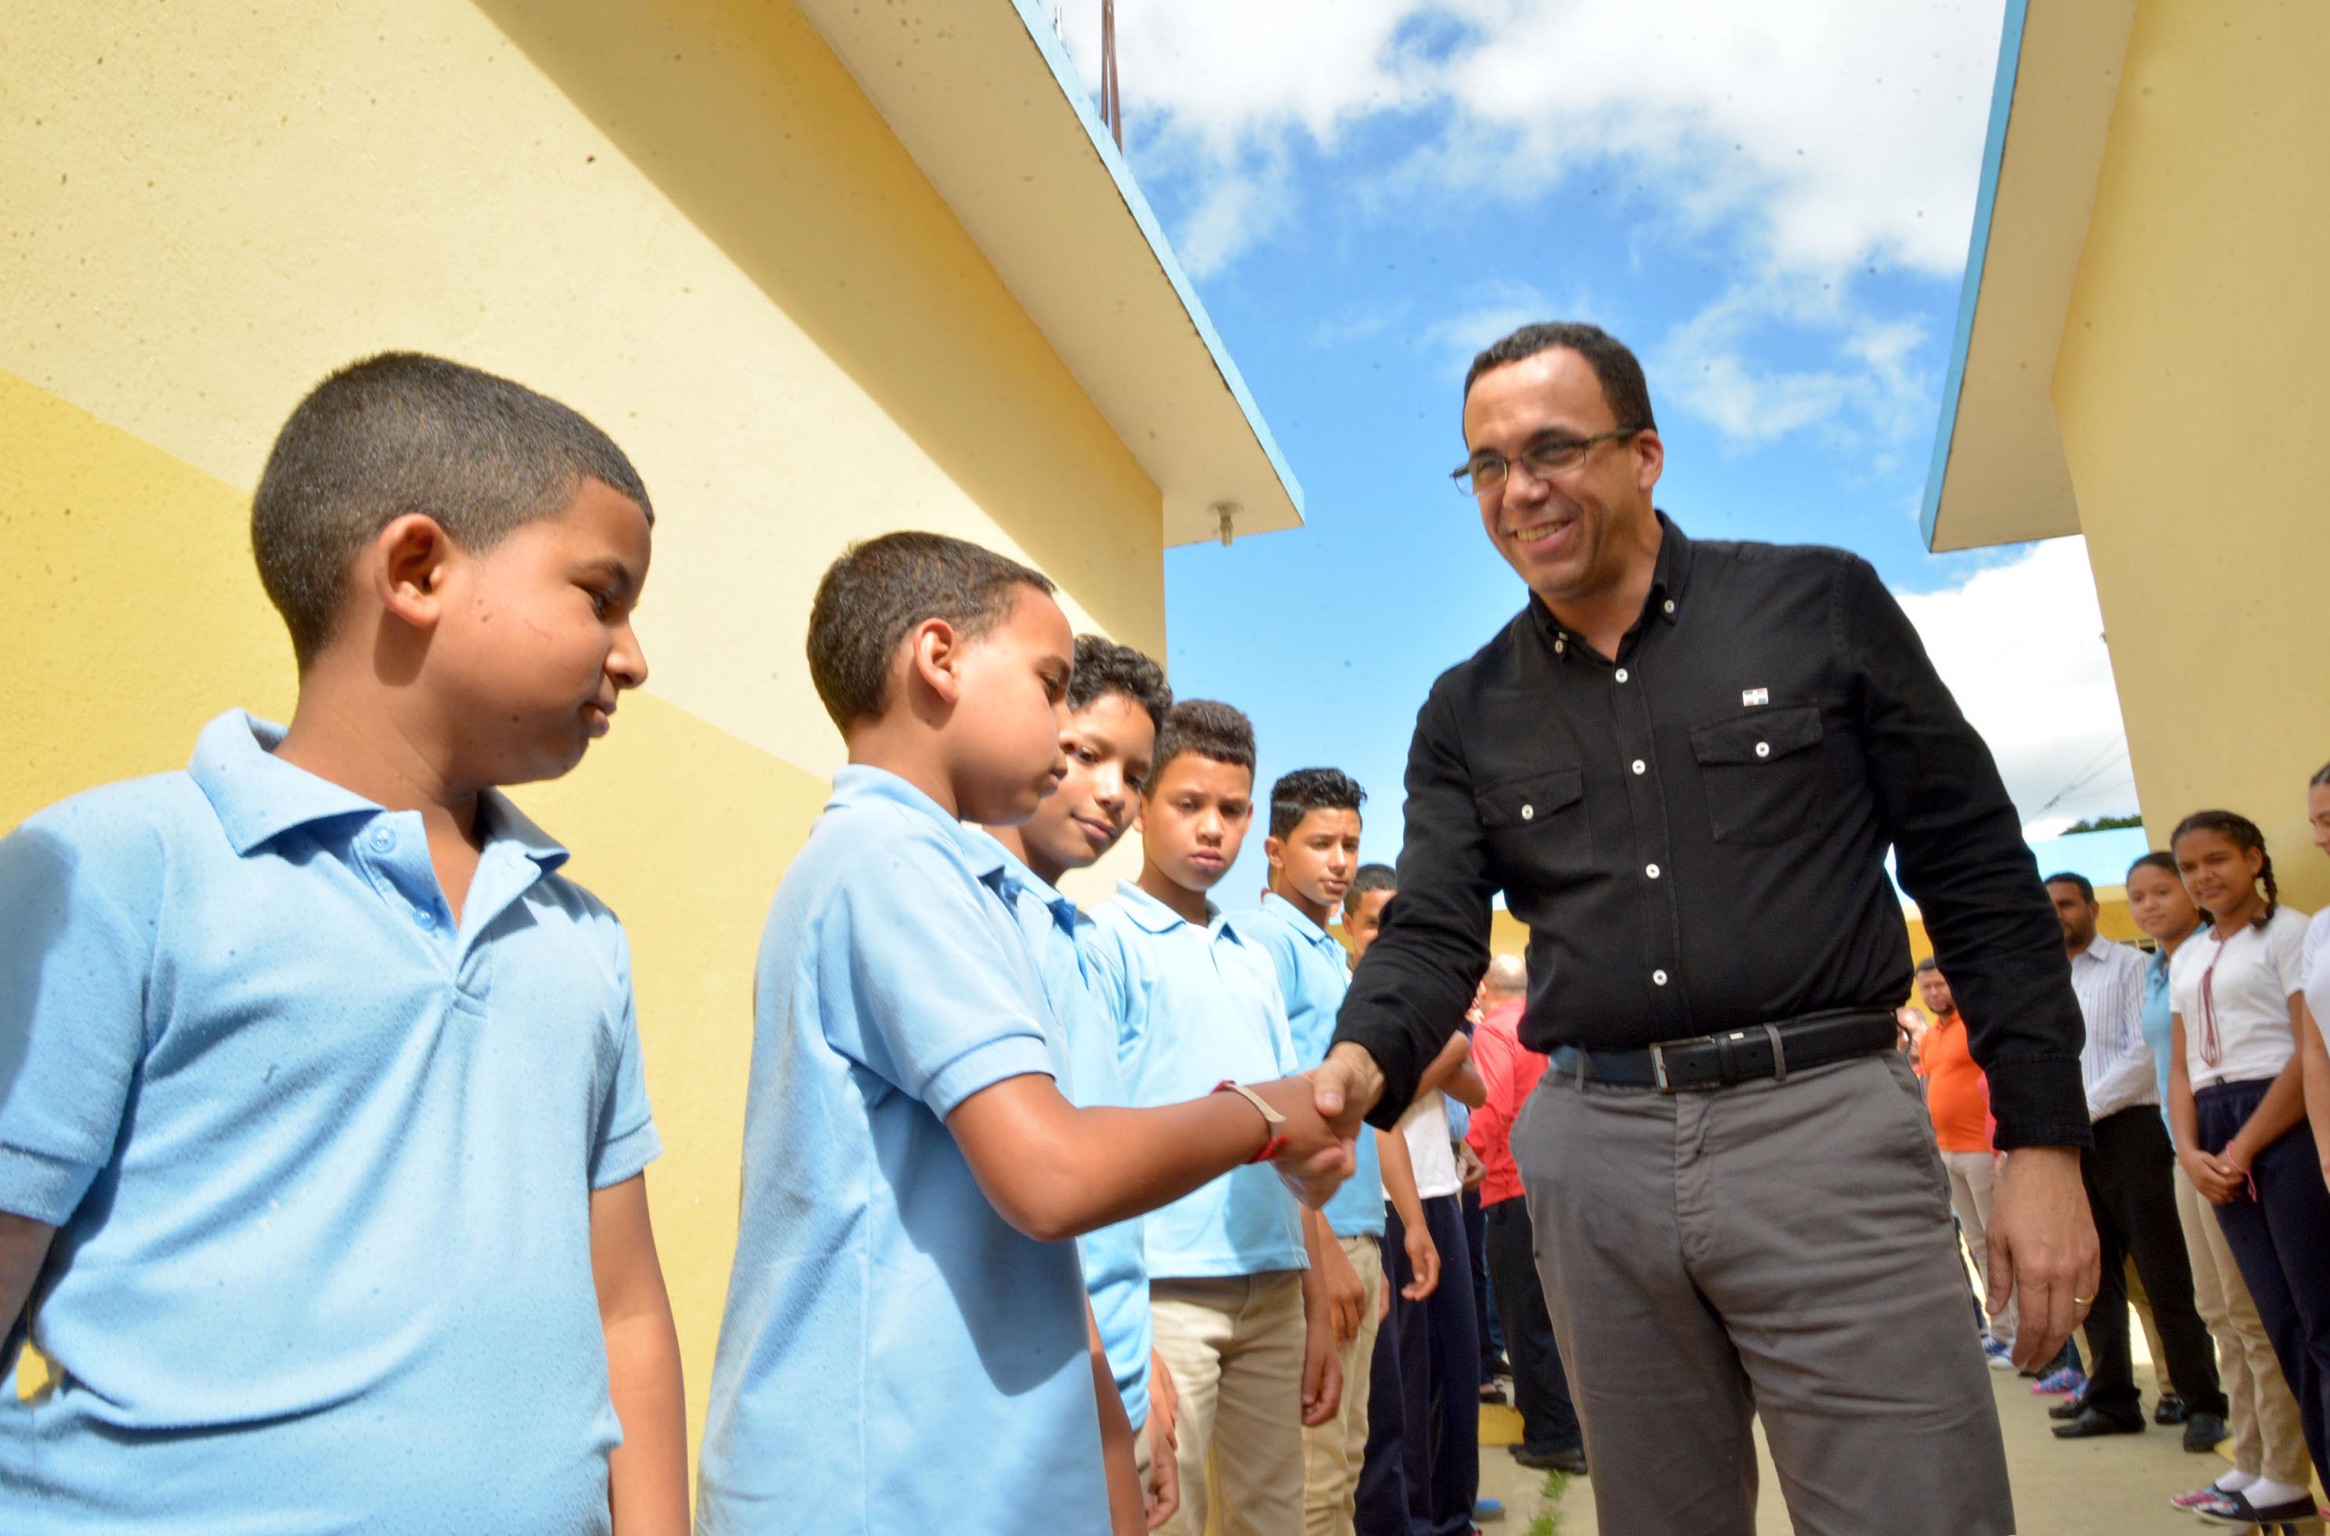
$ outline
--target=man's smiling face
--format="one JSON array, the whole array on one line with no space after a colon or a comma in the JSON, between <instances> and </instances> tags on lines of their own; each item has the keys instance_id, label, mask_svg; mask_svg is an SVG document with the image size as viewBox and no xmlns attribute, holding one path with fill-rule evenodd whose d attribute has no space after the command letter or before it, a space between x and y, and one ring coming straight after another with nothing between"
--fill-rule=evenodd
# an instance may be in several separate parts
<instances>
[{"instance_id":1,"label":"man's smiling face","mask_svg":"<svg viewBox=\"0 0 2330 1536\"><path fill-rule=\"evenodd\" d=\"M1591 445L1578 462L1542 478L1521 461L1530 450L1551 443L1586 439L1636 425L1617 421L1592 365L1579 352L1557 347L1490 370L1476 379L1465 402L1462 425L1469 455L1498 455L1512 465L1501 484L1477 496L1483 525L1498 550L1531 589L1550 604L1585 599L1618 580L1624 537L1655 517L1650 498L1663 464L1663 448L1654 429Z\"/></svg>"}]
</instances>

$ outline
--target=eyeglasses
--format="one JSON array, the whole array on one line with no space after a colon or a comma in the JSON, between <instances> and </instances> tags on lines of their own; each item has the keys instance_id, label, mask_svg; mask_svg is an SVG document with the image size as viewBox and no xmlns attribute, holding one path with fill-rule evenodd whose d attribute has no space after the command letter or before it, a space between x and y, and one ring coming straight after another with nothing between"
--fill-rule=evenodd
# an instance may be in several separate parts
<instances>
[{"instance_id":1,"label":"eyeglasses","mask_svg":"<svg viewBox=\"0 0 2330 1536\"><path fill-rule=\"evenodd\" d=\"M1566 437L1547 439L1526 450L1518 461L1535 478L1543 482L1582 463L1592 447L1602 442L1626 439L1640 434L1645 428L1622 428L1582 437ZM1450 473L1458 493L1477 497L1498 490L1504 484L1513 462L1493 453L1481 455Z\"/></svg>"}]
</instances>

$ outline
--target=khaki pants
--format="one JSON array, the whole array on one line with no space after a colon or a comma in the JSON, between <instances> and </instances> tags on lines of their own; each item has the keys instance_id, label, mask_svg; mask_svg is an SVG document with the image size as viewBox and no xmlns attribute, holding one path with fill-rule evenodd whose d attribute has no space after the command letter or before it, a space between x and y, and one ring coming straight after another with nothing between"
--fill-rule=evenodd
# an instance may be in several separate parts
<instances>
[{"instance_id":1,"label":"khaki pants","mask_svg":"<svg viewBox=\"0 0 2330 1536\"><path fill-rule=\"evenodd\" d=\"M2229 1404L2235 1468L2279 1482L2309 1485L2313 1468L2297 1408L2233 1254L2212 1209L2179 1166L2174 1175L2178 1209L2193 1276L2196 1307L2216 1340L2220 1380Z\"/></svg>"},{"instance_id":2,"label":"khaki pants","mask_svg":"<svg viewBox=\"0 0 2330 1536\"><path fill-rule=\"evenodd\" d=\"M1986 1152L1943 1152L1942 1159L1950 1179L1952 1209L1959 1223L1978 1278L1987 1292L1987 1234L1995 1177L1995 1157ZM1993 1338L2011 1348L2016 1338L2017 1305L2011 1295L2004 1312L1988 1320Z\"/></svg>"},{"instance_id":3,"label":"khaki pants","mask_svg":"<svg viewBox=\"0 0 2330 1536\"><path fill-rule=\"evenodd\" d=\"M2007 1536L2015 1530L2000 1428L1949 1219L1948 1184L1914 1080L1897 1053L1889 1052L1715 1092L1672 1094L1578 1083L1558 1065L1546 1073L1514 1131L1548 1307L1583 1425L1600 1528L1636 1536L1754 1536L1758 1473L1751 1421L1760 1416L1798 1536Z\"/></svg>"},{"instance_id":4,"label":"khaki pants","mask_svg":"<svg viewBox=\"0 0 2330 1536\"><path fill-rule=\"evenodd\" d=\"M1344 1388L1338 1415L1324 1425L1302 1430L1305 1463L1304 1522L1307 1536L1352 1536L1357 1484L1367 1444L1369 1387L1384 1281L1380 1241L1373 1236L1337 1238L1365 1290L1363 1318L1357 1335L1339 1351Z\"/></svg>"},{"instance_id":5,"label":"khaki pants","mask_svg":"<svg viewBox=\"0 0 2330 1536\"><path fill-rule=\"evenodd\" d=\"M1178 1447L1181 1489L1180 1510L1160 1529L1171 1536L1300 1536L1304 1525L1304 1452L1301 1421L1301 1386L1306 1337L1300 1270L1215 1279L1151 1279L1155 1347L1173 1376L1179 1394Z\"/></svg>"}]
</instances>

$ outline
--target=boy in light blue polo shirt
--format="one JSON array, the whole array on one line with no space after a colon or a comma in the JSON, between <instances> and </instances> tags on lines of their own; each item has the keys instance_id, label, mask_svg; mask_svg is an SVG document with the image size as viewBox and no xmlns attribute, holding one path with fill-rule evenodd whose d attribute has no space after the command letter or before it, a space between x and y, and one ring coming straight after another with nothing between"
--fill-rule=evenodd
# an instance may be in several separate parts
<instances>
[{"instance_id":1,"label":"boy in light blue polo shirt","mask_svg":"<svg viewBox=\"0 0 2330 1536\"><path fill-rule=\"evenodd\" d=\"M1270 955L1277 973L1298 1061L1316 1065L1327 1053L1351 972L1347 949L1326 927L1344 899L1359 865L1364 789L1337 769L1306 768L1281 776L1271 788L1266 854L1270 889L1244 928ZM1358 1138L1356 1171L1321 1212L1304 1212L1335 1324L1343 1382L1342 1402L1333 1421L1304 1431L1306 1527L1311 1536L1331 1536L1352 1531L1357 1483L1367 1444L1369 1379L1377 1328L1385 1303L1381 1242L1385 1229L1385 1187L1378 1158L1378 1133L1370 1129Z\"/></svg>"},{"instance_id":2,"label":"boy in light blue polo shirt","mask_svg":"<svg viewBox=\"0 0 2330 1536\"><path fill-rule=\"evenodd\" d=\"M1079 635L1067 697L1068 724L1060 739L1066 765L1062 780L1023 826L987 829L1027 874L1018 887L1019 912L1056 1015L1066 1022L1073 1101L1086 1106L1127 1104L1117 1057L1115 1022L1092 992L1079 957L1079 937L1093 921L1055 889L1064 874L1096 864L1131 829L1153 756L1156 733L1173 701L1161 666L1140 652L1096 635ZM1172 1450L1175 1407L1173 1382L1154 1355L1142 1221L1136 1218L1079 1238L1091 1307L1135 1438L1135 1455L1151 1528L1164 1521L1179 1504L1178 1464Z\"/></svg>"},{"instance_id":3,"label":"boy in light blue polo shirt","mask_svg":"<svg viewBox=\"0 0 2330 1536\"><path fill-rule=\"evenodd\" d=\"M1346 1146L1312 1109L1308 1079L1282 1079L1148 1111L1074 1106L1063 1094L1070 1047L1021 924L1025 883L995 840L974 826L1024 823L1058 781L1073 644L1046 577L975 545L929 533L897 533L854 546L824 574L812 608L808 649L811 678L850 748L825 811L781 883L761 945L738 1247L715 1366L700 1480L699 1527L707 1535L1140 1531L1144 1522L1128 1424L1088 1306L1074 1237L1157 1206L1266 1153L1302 1169L1347 1170Z\"/></svg>"},{"instance_id":4,"label":"boy in light blue polo shirt","mask_svg":"<svg viewBox=\"0 0 2330 1536\"><path fill-rule=\"evenodd\" d=\"M570 770L647 669L629 620L649 563L651 511L637 474L614 443L572 411L513 383L435 358L391 353L349 366L309 394L279 435L254 498L252 542L265 586L291 631L301 690L288 731L230 710L202 731L189 770L94 789L34 815L0 846L0 1309L11 1366L28 1335L54 1362L54 1381L29 1401L0 1389L0 1529L12 1532L683 1532L686 1519L684 1424L677 1345L648 1223L642 1168L659 1150L641 1079L627 944L608 909L558 871L567 855L497 790Z\"/></svg>"},{"instance_id":5,"label":"boy in light blue polo shirt","mask_svg":"<svg viewBox=\"0 0 2330 1536\"><path fill-rule=\"evenodd\" d=\"M1334 1416L1342 1379L1329 1307L1312 1268L1314 1234L1285 1190L1258 1170L1240 1170L1151 1215L1146 1234L1156 1344L1179 1389L1182 1504L1166 1531L1203 1533L1216 1506L1235 1520L1230 1529L1268 1536L1295 1536L1303 1529L1303 1427ZM1294 1071L1298 1064L1273 961L1238 919L1222 918L1205 894L1234 863L1252 814L1253 735L1245 716L1225 704L1203 700L1178 702L1168 715L1142 797L1143 869L1095 914L1090 947L1093 973L1118 1023L1121 1055L1134 1103L1170 1102L1229 1072Z\"/></svg>"}]
</instances>

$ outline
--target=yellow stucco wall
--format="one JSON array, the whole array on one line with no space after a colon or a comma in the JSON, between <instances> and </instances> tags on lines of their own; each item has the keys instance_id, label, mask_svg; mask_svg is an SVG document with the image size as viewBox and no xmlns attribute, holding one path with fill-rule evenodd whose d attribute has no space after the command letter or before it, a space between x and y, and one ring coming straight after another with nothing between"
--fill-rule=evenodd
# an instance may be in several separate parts
<instances>
[{"instance_id":1,"label":"yellow stucco wall","mask_svg":"<svg viewBox=\"0 0 2330 1536\"><path fill-rule=\"evenodd\" d=\"M654 677L577 774L518 796L575 854L569 870L619 911L633 939L648 1083L668 1151L648 1177L699 1429L733 1241L754 948L769 896L813 817L842 746L806 681L802 632L814 579L848 540L903 526L947 530L1032 559L1060 579L1072 620L1163 654L1161 502L1155 489L835 59L791 5L741 0L530 0L144 5L34 0L11 7L0 65L0 248L8 252L0 341L0 667L18 686L0 751L0 826L94 782L182 766L201 722L237 703L283 718L295 693L289 649L251 571L247 496L278 424L301 393L332 366L388 346L434 349L509 374L582 408L626 445L658 502L655 565L638 623Z\"/></svg>"},{"instance_id":2,"label":"yellow stucco wall","mask_svg":"<svg viewBox=\"0 0 2330 1536\"><path fill-rule=\"evenodd\" d=\"M2163 831L2201 806L2229 806L2265 829L2286 897L2308 909L2330 904L2330 864L2308 845L2303 802L2307 778L2330 757L2330 624L2323 601L2330 546L2323 489L2330 484L2330 287L2330 200L2321 195L2330 153L2330 8L2300 0L2228 6L2209 0L2145 0L2136 18L2053 390L2106 625L2144 820Z\"/></svg>"}]
</instances>

